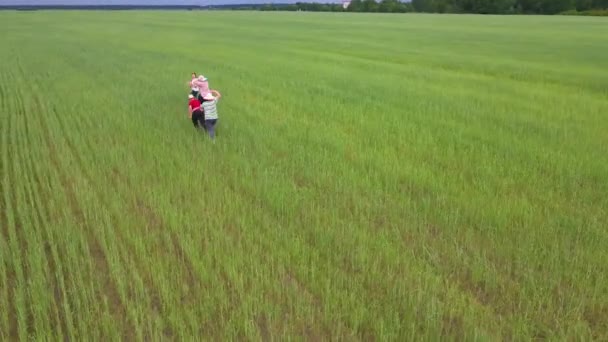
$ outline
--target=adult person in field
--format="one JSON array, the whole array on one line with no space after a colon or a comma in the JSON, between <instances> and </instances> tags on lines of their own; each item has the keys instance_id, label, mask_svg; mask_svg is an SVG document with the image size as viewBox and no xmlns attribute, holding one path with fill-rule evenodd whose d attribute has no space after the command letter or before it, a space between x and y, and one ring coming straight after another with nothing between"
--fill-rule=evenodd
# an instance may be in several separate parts
<instances>
[{"instance_id":1,"label":"adult person in field","mask_svg":"<svg viewBox=\"0 0 608 342\"><path fill-rule=\"evenodd\" d=\"M202 106L204 113L204 123L206 131L209 133L210 138L214 141L215 139L215 128L218 119L217 104L222 95L216 90L210 90L207 94L203 96Z\"/></svg>"},{"instance_id":2,"label":"adult person in field","mask_svg":"<svg viewBox=\"0 0 608 342\"><path fill-rule=\"evenodd\" d=\"M192 121L194 127L198 129L202 129L205 127L204 116L202 110L200 101L191 94L188 95L189 101L189 117Z\"/></svg>"}]
</instances>

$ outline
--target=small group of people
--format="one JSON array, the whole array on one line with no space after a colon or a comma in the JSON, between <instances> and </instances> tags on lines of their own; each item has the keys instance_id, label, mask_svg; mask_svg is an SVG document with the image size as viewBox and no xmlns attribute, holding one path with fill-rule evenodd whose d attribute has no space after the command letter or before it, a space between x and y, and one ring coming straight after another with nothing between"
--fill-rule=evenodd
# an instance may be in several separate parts
<instances>
[{"instance_id":1,"label":"small group of people","mask_svg":"<svg viewBox=\"0 0 608 342\"><path fill-rule=\"evenodd\" d=\"M221 94L216 90L210 90L209 87L207 78L202 75L197 76L196 73L192 73L192 78L189 84L191 91L188 96L189 100L189 116L195 128L205 130L213 141L215 138L215 128L218 119L217 104L218 100L221 98Z\"/></svg>"}]
</instances>

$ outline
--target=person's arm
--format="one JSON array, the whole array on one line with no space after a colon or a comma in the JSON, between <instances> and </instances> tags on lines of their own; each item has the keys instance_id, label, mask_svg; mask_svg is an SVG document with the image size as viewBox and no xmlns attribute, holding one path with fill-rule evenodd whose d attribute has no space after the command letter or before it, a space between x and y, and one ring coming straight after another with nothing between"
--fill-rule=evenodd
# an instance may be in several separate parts
<instances>
[{"instance_id":1,"label":"person's arm","mask_svg":"<svg viewBox=\"0 0 608 342\"><path fill-rule=\"evenodd\" d=\"M192 107L190 104L188 107L188 113L190 120L192 117Z\"/></svg>"},{"instance_id":2,"label":"person's arm","mask_svg":"<svg viewBox=\"0 0 608 342\"><path fill-rule=\"evenodd\" d=\"M216 90L210 90L214 97L218 99L220 99L222 95Z\"/></svg>"}]
</instances>

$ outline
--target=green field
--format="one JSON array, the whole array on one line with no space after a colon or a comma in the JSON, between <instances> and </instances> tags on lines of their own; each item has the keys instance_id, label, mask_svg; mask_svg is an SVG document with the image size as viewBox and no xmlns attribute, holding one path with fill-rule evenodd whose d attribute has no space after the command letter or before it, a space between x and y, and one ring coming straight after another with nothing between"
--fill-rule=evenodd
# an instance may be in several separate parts
<instances>
[{"instance_id":1,"label":"green field","mask_svg":"<svg viewBox=\"0 0 608 342\"><path fill-rule=\"evenodd\" d=\"M213 12L41 12L0 12L0 340L103 340L230 339L449 340L608 339L608 20L600 18ZM203 73L223 95L216 144L193 128L186 111L187 82L192 71Z\"/></svg>"}]
</instances>

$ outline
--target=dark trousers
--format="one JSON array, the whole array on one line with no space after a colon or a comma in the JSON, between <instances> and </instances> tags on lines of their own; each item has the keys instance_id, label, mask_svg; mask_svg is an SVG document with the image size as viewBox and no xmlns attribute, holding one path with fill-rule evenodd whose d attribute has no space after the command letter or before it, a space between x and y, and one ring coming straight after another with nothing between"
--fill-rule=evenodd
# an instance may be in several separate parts
<instances>
[{"instance_id":1,"label":"dark trousers","mask_svg":"<svg viewBox=\"0 0 608 342\"><path fill-rule=\"evenodd\" d=\"M209 120L204 120L204 124L206 129L209 134L209 135L213 140L215 137L215 126L217 122L217 119L207 119Z\"/></svg>"},{"instance_id":2,"label":"dark trousers","mask_svg":"<svg viewBox=\"0 0 608 342\"><path fill-rule=\"evenodd\" d=\"M192 112L192 122L196 129L197 128L204 128L205 126L203 113L199 110L196 110Z\"/></svg>"}]
</instances>

